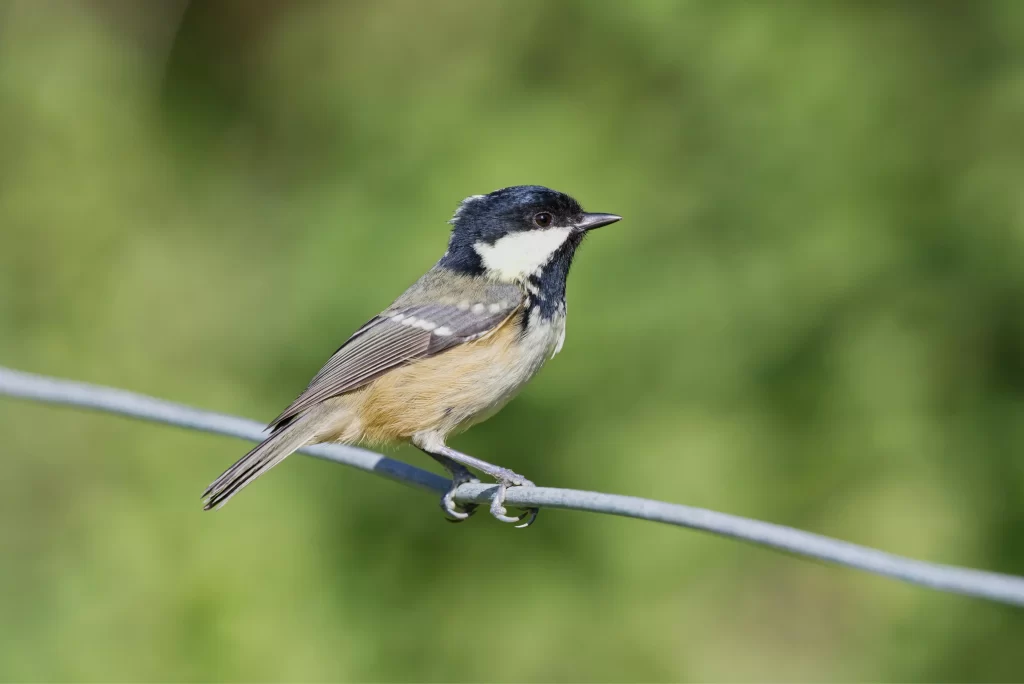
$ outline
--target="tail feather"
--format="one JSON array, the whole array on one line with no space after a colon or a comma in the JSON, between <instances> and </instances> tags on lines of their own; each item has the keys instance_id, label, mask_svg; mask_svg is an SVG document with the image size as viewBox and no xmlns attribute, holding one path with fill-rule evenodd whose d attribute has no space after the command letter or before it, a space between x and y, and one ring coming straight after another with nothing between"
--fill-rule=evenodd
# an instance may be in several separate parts
<instances>
[{"instance_id":1,"label":"tail feather","mask_svg":"<svg viewBox=\"0 0 1024 684\"><path fill-rule=\"evenodd\" d=\"M316 434L318 424L313 415L306 415L276 430L267 438L229 468L212 483L203 493L204 505L205 510L217 509L224 505L229 499L254 480L275 466L296 450L309 443Z\"/></svg>"}]
</instances>

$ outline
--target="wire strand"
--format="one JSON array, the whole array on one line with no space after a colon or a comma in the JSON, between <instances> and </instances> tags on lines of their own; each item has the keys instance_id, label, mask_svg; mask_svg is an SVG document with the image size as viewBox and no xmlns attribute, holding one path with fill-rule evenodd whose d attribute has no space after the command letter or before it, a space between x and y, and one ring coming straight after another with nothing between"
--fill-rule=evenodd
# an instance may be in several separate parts
<instances>
[{"instance_id":1,"label":"wire strand","mask_svg":"<svg viewBox=\"0 0 1024 684\"><path fill-rule=\"evenodd\" d=\"M709 532L939 590L1024 606L1024 578L920 561L780 525L689 506L627 496L588 491L544 487L516 488L507 489L506 503L513 506L569 509L635 518ZM0 367L0 394L47 403L79 407L259 442L265 435L265 426L254 421L207 411L119 389L38 375ZM339 445L320 445L299 449L301 453L349 466L425 490L441 493L446 490L450 481L440 476L362 448ZM456 493L456 501L486 503L497 488L492 484L463 484Z\"/></svg>"}]
</instances>

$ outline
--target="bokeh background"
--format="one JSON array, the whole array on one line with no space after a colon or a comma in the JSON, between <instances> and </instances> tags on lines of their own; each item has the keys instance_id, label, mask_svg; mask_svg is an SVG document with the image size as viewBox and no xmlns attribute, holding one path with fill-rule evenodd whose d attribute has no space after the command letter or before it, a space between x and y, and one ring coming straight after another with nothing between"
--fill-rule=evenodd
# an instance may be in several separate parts
<instances>
[{"instance_id":1,"label":"bokeh background","mask_svg":"<svg viewBox=\"0 0 1024 684\"><path fill-rule=\"evenodd\" d=\"M1024 575L1024 2L540 2L80 1L18 0L0 6L0 365L132 389L197 406L267 420L291 400L339 343L442 254L450 215L462 197L513 184L541 183L575 194L587 208L626 217L585 244L570 277L568 338L563 353L504 411L454 444L548 485L629 493L770 520L929 560ZM0 398L0 679L44 681L337 681L1022 680L1024 611L938 593L679 529L573 512L547 512L525 533L480 516L461 526L444 524L432 496L315 459L293 458L215 515L200 511L201 489L248 448L240 441ZM394 455L428 468L418 451L401 448Z\"/></svg>"}]
</instances>

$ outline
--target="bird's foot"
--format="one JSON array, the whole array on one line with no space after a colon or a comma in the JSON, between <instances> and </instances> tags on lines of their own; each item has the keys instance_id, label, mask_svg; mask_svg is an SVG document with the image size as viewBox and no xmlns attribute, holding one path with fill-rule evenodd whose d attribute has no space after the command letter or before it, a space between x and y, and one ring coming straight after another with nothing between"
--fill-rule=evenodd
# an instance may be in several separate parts
<instances>
[{"instance_id":1,"label":"bird's foot","mask_svg":"<svg viewBox=\"0 0 1024 684\"><path fill-rule=\"evenodd\" d=\"M530 526L536 519L538 512L538 508L528 508L518 516L508 516L504 503L507 487L534 487L534 483L522 476L509 470L503 469L496 475L497 485L497 490L492 498L490 509L491 515L501 522L516 524L516 528L524 528Z\"/></svg>"},{"instance_id":2,"label":"bird's foot","mask_svg":"<svg viewBox=\"0 0 1024 684\"><path fill-rule=\"evenodd\" d=\"M452 479L451 486L440 499L440 506L448 521L454 523L462 522L471 516L478 509L478 504L459 504L455 502L455 494L460 485L469 483L475 484L481 481L465 468L460 471L452 473Z\"/></svg>"}]
</instances>

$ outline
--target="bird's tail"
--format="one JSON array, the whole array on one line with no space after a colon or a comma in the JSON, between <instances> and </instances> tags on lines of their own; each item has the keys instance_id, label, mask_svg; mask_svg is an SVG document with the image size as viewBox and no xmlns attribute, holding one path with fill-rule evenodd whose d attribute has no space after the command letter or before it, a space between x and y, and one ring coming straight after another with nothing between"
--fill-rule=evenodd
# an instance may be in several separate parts
<instances>
[{"instance_id":1,"label":"bird's tail","mask_svg":"<svg viewBox=\"0 0 1024 684\"><path fill-rule=\"evenodd\" d=\"M217 509L224 505L229 499L254 480L275 466L296 450L311 442L320 427L317 412L312 412L276 429L272 434L219 476L203 493L204 505L205 510Z\"/></svg>"}]
</instances>

